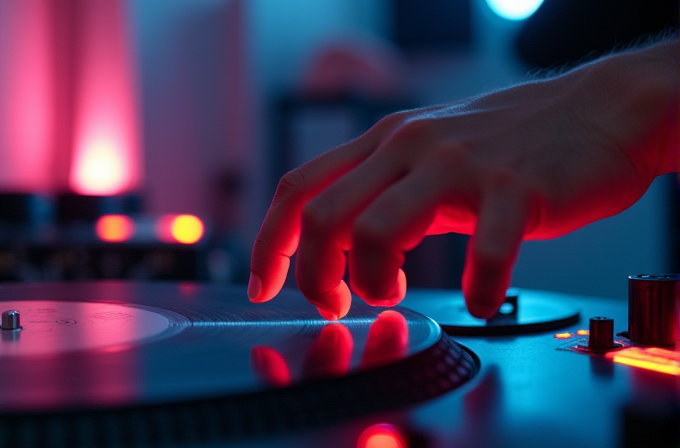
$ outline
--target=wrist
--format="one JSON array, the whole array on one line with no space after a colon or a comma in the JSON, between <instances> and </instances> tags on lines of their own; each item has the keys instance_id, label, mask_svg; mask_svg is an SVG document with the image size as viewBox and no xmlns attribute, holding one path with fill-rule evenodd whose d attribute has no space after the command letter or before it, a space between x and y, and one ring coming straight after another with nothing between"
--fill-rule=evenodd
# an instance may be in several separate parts
<instances>
[{"instance_id":1,"label":"wrist","mask_svg":"<svg viewBox=\"0 0 680 448\"><path fill-rule=\"evenodd\" d=\"M585 78L585 89L589 95L590 117L597 122L596 114L606 130L622 152L645 174L654 177L678 170L678 137L679 133L678 110L680 104L678 88L678 39L654 45L646 48L613 55L583 67Z\"/></svg>"}]
</instances>

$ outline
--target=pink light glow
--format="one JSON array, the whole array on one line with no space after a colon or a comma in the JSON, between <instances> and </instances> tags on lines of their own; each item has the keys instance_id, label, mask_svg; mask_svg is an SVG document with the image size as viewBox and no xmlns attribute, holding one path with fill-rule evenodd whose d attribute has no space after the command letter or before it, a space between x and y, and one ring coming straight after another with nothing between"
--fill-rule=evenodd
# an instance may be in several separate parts
<instances>
[{"instance_id":1,"label":"pink light glow","mask_svg":"<svg viewBox=\"0 0 680 448\"><path fill-rule=\"evenodd\" d=\"M78 1L76 31L79 46L76 73L74 116L74 143L70 177L70 188L79 194L108 195L117 194L135 189L139 182L140 164L137 137L137 119L133 70L125 2L104 2Z\"/></svg>"},{"instance_id":2,"label":"pink light glow","mask_svg":"<svg viewBox=\"0 0 680 448\"><path fill-rule=\"evenodd\" d=\"M50 170L52 143L53 100L50 57L49 2L19 1L4 0L0 2L0 78L0 189L7 191L40 192L50 189L52 182Z\"/></svg>"}]
</instances>

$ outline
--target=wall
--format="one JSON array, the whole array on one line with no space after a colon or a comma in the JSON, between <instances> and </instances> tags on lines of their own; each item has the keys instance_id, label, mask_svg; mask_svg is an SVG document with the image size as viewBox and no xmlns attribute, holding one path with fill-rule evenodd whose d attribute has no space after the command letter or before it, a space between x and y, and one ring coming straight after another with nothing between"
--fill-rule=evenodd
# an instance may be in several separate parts
<instances>
[{"instance_id":1,"label":"wall","mask_svg":"<svg viewBox=\"0 0 680 448\"><path fill-rule=\"evenodd\" d=\"M558 239L525 243L514 271L513 284L522 287L613 297L625 297L627 289L626 275L644 272L660 272L670 270L669 237L670 191L673 187L671 179L659 179L639 202L622 214L598 222ZM388 3L378 1L366 2L361 6L355 1L331 1L320 4L311 0L284 5L274 0L257 0L249 3L251 39L259 89L269 95L295 87L296 76L310 55L320 44L333 38L370 33L385 35ZM447 54L411 56L409 60L411 81L416 100L420 104L442 103L497 89L525 79L526 70L513 54L512 40L523 24L505 21L494 15L483 0L473 0L473 42L469 51L453 51ZM266 207L258 211L263 218Z\"/></svg>"},{"instance_id":2,"label":"wall","mask_svg":"<svg viewBox=\"0 0 680 448\"><path fill-rule=\"evenodd\" d=\"M150 211L183 211L203 213L210 209L206 191L214 166L231 167L243 175L245 182L238 232L245 248L251 245L272 196L266 175L272 141L270 107L277 95L297 89L301 73L314 53L328 41L371 35L385 37L389 13L388 0L299 0L293 3L276 0L231 1L227 0L138 0L134 9L139 29L144 111L147 197ZM667 240L668 180L659 180L638 204L625 212L555 240L525 243L515 270L514 282L516 286L616 297L625 296L625 275L636 273L668 270ZM436 54L412 55L406 58L414 101L420 104L442 103L497 89L525 78L526 70L515 57L510 44L522 24L506 22L492 14L483 0L473 0L472 16L474 33L471 48ZM230 22L234 4L242 5L242 22ZM243 34L228 34L241 24ZM242 38L236 47L228 45Z\"/></svg>"}]
</instances>

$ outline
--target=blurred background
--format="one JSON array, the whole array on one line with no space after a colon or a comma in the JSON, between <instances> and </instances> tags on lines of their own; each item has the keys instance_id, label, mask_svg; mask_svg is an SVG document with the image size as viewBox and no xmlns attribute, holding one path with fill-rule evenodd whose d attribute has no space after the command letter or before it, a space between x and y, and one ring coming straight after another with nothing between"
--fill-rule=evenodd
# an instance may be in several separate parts
<instances>
[{"instance_id":1,"label":"blurred background","mask_svg":"<svg viewBox=\"0 0 680 448\"><path fill-rule=\"evenodd\" d=\"M586 60L678 27L677 0L422 0L418 2L403 0L124 0L3 0L0 4L0 281L54 281L112 278L246 283L250 248L281 175L317 155L362 133L383 116L401 109L448 102L484 93ZM680 217L677 185L673 176L663 176L631 209L555 240L524 243L514 274L513 286L609 297L627 298L627 275L680 270ZM466 236L452 235L429 237L407 257L406 270L411 286L459 288Z\"/></svg>"}]
</instances>

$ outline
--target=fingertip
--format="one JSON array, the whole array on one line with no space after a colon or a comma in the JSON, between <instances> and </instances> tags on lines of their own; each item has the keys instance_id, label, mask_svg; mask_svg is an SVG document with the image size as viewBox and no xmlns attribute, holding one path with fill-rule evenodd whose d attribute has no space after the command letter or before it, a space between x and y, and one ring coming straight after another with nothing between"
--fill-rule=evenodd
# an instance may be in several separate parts
<instances>
[{"instance_id":1,"label":"fingertip","mask_svg":"<svg viewBox=\"0 0 680 448\"><path fill-rule=\"evenodd\" d=\"M497 273L493 274L483 275L479 272L474 272L476 268L473 263L468 263L465 268L462 281L462 287L468 311L472 316L481 319L488 319L494 316L504 301L506 288L510 278Z\"/></svg>"},{"instance_id":2,"label":"fingertip","mask_svg":"<svg viewBox=\"0 0 680 448\"><path fill-rule=\"evenodd\" d=\"M348 286L344 281L341 281L331 292L326 294L322 297L312 297L305 295L309 301L315 305L321 316L330 321L336 321L346 316L349 311L351 304L351 293Z\"/></svg>"},{"instance_id":3,"label":"fingertip","mask_svg":"<svg viewBox=\"0 0 680 448\"><path fill-rule=\"evenodd\" d=\"M247 289L247 293L248 297L251 302L260 302L265 301L260 298L262 287L262 283L260 279L256 274L251 271L250 275Z\"/></svg>"},{"instance_id":4,"label":"fingertip","mask_svg":"<svg viewBox=\"0 0 680 448\"><path fill-rule=\"evenodd\" d=\"M407 280L405 272L400 268L398 271L396 287L397 289L397 293L398 301L394 304L401 302L404 298L406 294L407 286Z\"/></svg>"},{"instance_id":5,"label":"fingertip","mask_svg":"<svg viewBox=\"0 0 680 448\"><path fill-rule=\"evenodd\" d=\"M348 286L343 282L344 288L345 288L347 292L346 299L343 299L340 305L338 316L338 320L343 318L348 314L351 304L351 293Z\"/></svg>"},{"instance_id":6,"label":"fingertip","mask_svg":"<svg viewBox=\"0 0 680 448\"><path fill-rule=\"evenodd\" d=\"M290 263L290 259L286 257L272 257L269 265L265 266L255 263L251 264L251 270L247 290L247 294L250 301L254 303L261 303L266 302L272 299L280 292L284 285L286 280Z\"/></svg>"},{"instance_id":7,"label":"fingertip","mask_svg":"<svg viewBox=\"0 0 680 448\"><path fill-rule=\"evenodd\" d=\"M321 316L325 319L329 321L335 321L339 320L339 316L335 313L331 311L329 311L317 306L317 310Z\"/></svg>"},{"instance_id":8,"label":"fingertip","mask_svg":"<svg viewBox=\"0 0 680 448\"><path fill-rule=\"evenodd\" d=\"M366 303L372 306L376 306L391 307L396 305L402 301L406 295L407 281L405 273L402 269L398 269L397 278L391 290L386 294L378 295L378 296L365 292L361 295Z\"/></svg>"}]
</instances>

